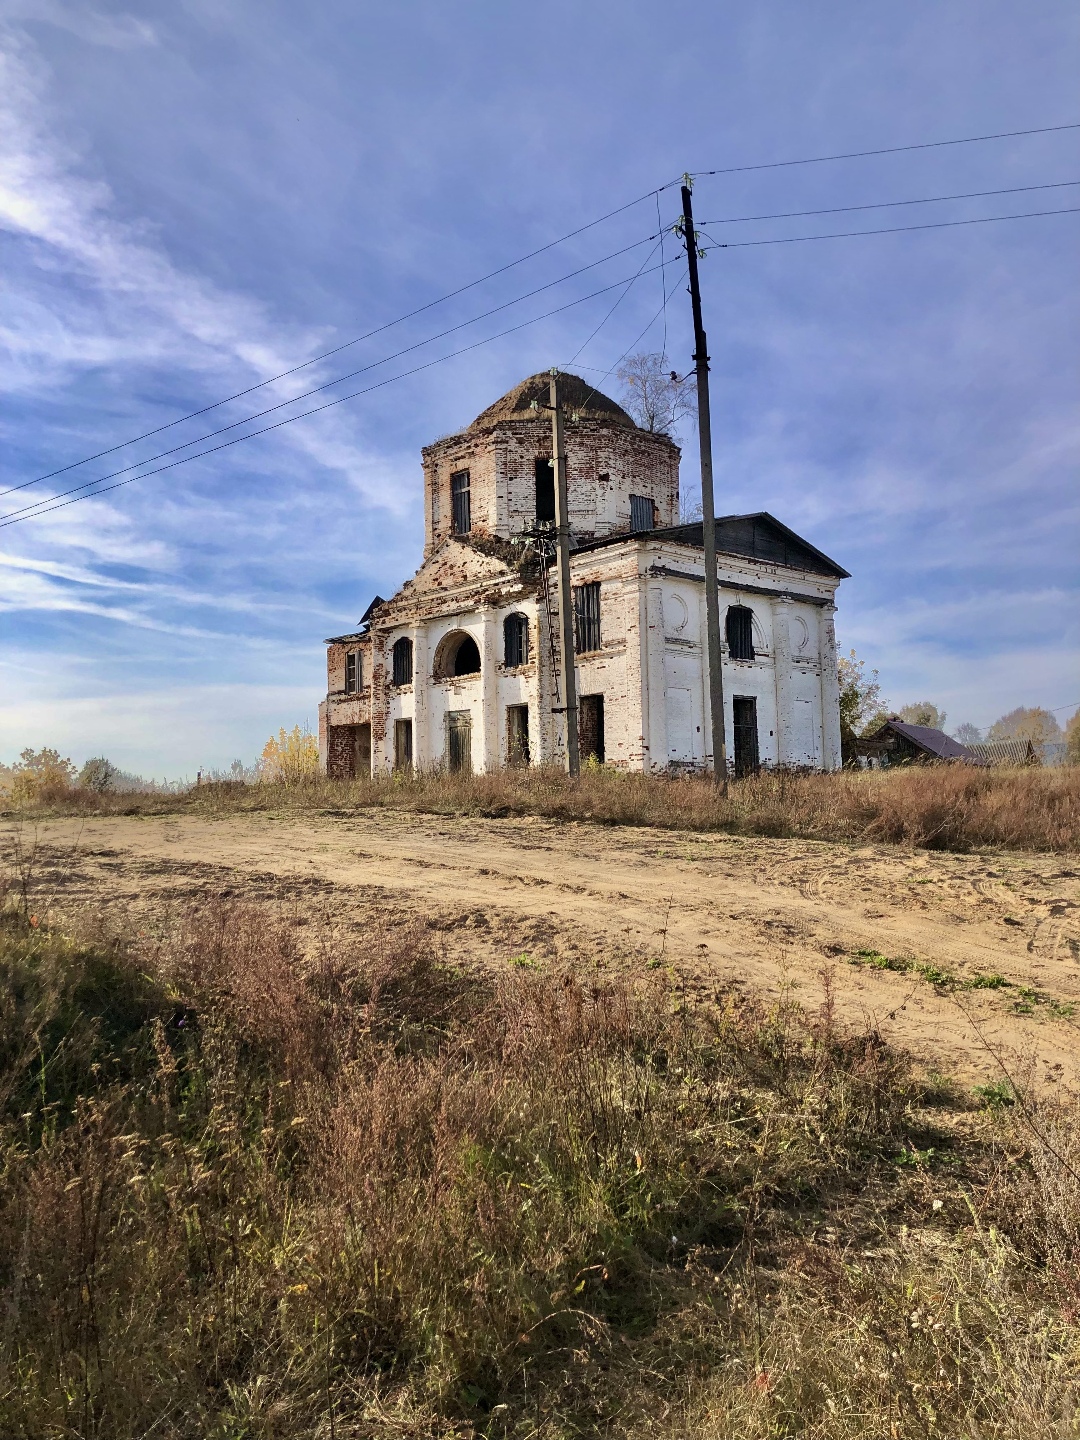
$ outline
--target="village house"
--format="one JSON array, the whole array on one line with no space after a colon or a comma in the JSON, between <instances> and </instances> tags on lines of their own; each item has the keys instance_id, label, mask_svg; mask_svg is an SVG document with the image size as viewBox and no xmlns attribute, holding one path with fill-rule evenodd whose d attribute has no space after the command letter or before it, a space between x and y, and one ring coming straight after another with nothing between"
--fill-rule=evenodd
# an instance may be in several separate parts
<instances>
[{"instance_id":1,"label":"village house","mask_svg":"<svg viewBox=\"0 0 1080 1440\"><path fill-rule=\"evenodd\" d=\"M484 771L506 765L564 763L565 729L554 539L555 498L547 372L528 378L479 415L465 430L423 449L425 542L421 568L389 601L376 596L354 631L328 639L328 694L320 708L320 756L328 775L341 778L405 767ZM641 429L621 407L573 375L561 375L570 517L573 538L571 562L581 754L632 772L688 770L711 766L702 524L679 524L679 448L669 437ZM716 520L728 753L736 774L774 765L834 770L841 764L834 595L846 571L766 512Z\"/></svg>"}]
</instances>

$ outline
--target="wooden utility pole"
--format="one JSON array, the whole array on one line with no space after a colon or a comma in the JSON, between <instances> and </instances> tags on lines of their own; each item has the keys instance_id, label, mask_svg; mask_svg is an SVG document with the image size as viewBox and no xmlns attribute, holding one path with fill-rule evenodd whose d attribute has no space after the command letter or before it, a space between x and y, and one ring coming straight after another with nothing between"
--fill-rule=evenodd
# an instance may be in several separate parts
<instances>
[{"instance_id":1,"label":"wooden utility pole","mask_svg":"<svg viewBox=\"0 0 1080 1440\"><path fill-rule=\"evenodd\" d=\"M557 370L552 369L550 378L549 401L552 417L552 462L554 469L557 556L559 577L558 596L562 662L566 744L566 769L571 778L577 778L580 770L577 691L576 684L573 602L570 579L570 533L566 463L563 433L563 419L559 402Z\"/></svg>"},{"instance_id":2,"label":"wooden utility pole","mask_svg":"<svg viewBox=\"0 0 1080 1440\"><path fill-rule=\"evenodd\" d=\"M682 187L682 218L680 225L686 246L693 317L695 349L693 357L696 370L705 578L708 666L714 782L724 794L727 790L728 781L716 549L708 359L706 333L703 327L698 272L698 247L693 222L691 189L688 175Z\"/></svg>"}]
</instances>

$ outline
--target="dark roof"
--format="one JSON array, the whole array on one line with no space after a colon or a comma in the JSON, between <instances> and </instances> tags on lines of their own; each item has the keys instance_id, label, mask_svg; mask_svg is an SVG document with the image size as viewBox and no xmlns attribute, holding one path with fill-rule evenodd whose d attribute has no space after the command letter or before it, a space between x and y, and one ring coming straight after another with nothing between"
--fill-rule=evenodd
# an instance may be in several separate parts
<instances>
[{"instance_id":1,"label":"dark roof","mask_svg":"<svg viewBox=\"0 0 1080 1440\"><path fill-rule=\"evenodd\" d=\"M538 418L538 412L532 409L532 401L545 408L549 404L550 372L544 371L533 375L522 381L478 415L467 429L472 430L484 429L502 421L524 421ZM561 407L588 419L599 419L628 428L637 428L633 420L622 407L576 375L559 372L559 389ZM542 418L545 413L542 409L539 413Z\"/></svg>"},{"instance_id":2,"label":"dark roof","mask_svg":"<svg viewBox=\"0 0 1080 1440\"><path fill-rule=\"evenodd\" d=\"M364 625L370 620L376 608L387 602L377 593L360 619L359 625Z\"/></svg>"},{"instance_id":3,"label":"dark roof","mask_svg":"<svg viewBox=\"0 0 1080 1440\"><path fill-rule=\"evenodd\" d=\"M890 718L883 723L870 737L864 737L872 742L890 732L902 736L917 748L936 758L947 760L962 760L968 763L984 764L968 748L939 729L917 725Z\"/></svg>"},{"instance_id":4,"label":"dark roof","mask_svg":"<svg viewBox=\"0 0 1080 1440\"><path fill-rule=\"evenodd\" d=\"M850 573L766 511L747 515L718 517L715 522L716 547L720 553L743 555L760 561L842 578L850 578ZM633 539L668 540L698 548L703 548L703 522L699 522L638 532L621 532L583 543L580 550L589 550Z\"/></svg>"}]
</instances>

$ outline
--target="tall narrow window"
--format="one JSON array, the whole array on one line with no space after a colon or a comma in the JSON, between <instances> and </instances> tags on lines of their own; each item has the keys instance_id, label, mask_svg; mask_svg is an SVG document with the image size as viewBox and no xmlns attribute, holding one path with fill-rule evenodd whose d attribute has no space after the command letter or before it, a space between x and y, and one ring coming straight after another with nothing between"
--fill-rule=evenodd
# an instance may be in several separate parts
<instances>
[{"instance_id":1,"label":"tall narrow window","mask_svg":"<svg viewBox=\"0 0 1080 1440\"><path fill-rule=\"evenodd\" d=\"M358 651L347 652L345 659L345 692L349 694L355 694L363 688L363 677L362 654Z\"/></svg>"},{"instance_id":2,"label":"tall narrow window","mask_svg":"<svg viewBox=\"0 0 1080 1440\"><path fill-rule=\"evenodd\" d=\"M452 522L452 528L454 534L468 534L471 529L470 471L466 470L451 474Z\"/></svg>"},{"instance_id":3,"label":"tall narrow window","mask_svg":"<svg viewBox=\"0 0 1080 1440\"><path fill-rule=\"evenodd\" d=\"M538 457L535 462L535 517L538 523L550 524L555 522L556 517L554 468L551 459L546 457Z\"/></svg>"},{"instance_id":4,"label":"tall narrow window","mask_svg":"<svg viewBox=\"0 0 1080 1440\"><path fill-rule=\"evenodd\" d=\"M600 582L592 582L573 588L574 627L575 633L575 649L577 653L585 653L599 650L601 645L600 602Z\"/></svg>"},{"instance_id":5,"label":"tall narrow window","mask_svg":"<svg viewBox=\"0 0 1080 1440\"><path fill-rule=\"evenodd\" d=\"M758 725L756 707L756 698L736 695L733 699L734 767L736 776L741 777L757 772L759 765Z\"/></svg>"},{"instance_id":6,"label":"tall narrow window","mask_svg":"<svg viewBox=\"0 0 1080 1440\"><path fill-rule=\"evenodd\" d=\"M411 719L399 719L394 722L394 769L401 769L411 768L413 761L413 723Z\"/></svg>"},{"instance_id":7,"label":"tall narrow window","mask_svg":"<svg viewBox=\"0 0 1080 1440\"><path fill-rule=\"evenodd\" d=\"M726 625L726 635L730 658L734 660L752 660L756 657L753 644L752 612L749 608L741 606L732 606L727 610Z\"/></svg>"},{"instance_id":8,"label":"tall narrow window","mask_svg":"<svg viewBox=\"0 0 1080 1440\"><path fill-rule=\"evenodd\" d=\"M529 657L528 620L525 615L518 613L506 617L504 621L504 664L509 668L521 666L527 663Z\"/></svg>"},{"instance_id":9,"label":"tall narrow window","mask_svg":"<svg viewBox=\"0 0 1080 1440\"><path fill-rule=\"evenodd\" d=\"M411 684L413 679L413 645L410 639L403 637L394 644L392 652L392 669L393 685L400 686Z\"/></svg>"},{"instance_id":10,"label":"tall narrow window","mask_svg":"<svg viewBox=\"0 0 1080 1440\"><path fill-rule=\"evenodd\" d=\"M655 509L654 502L651 498L632 494L630 498L631 518L631 531L636 532L649 531L655 528Z\"/></svg>"}]
</instances>

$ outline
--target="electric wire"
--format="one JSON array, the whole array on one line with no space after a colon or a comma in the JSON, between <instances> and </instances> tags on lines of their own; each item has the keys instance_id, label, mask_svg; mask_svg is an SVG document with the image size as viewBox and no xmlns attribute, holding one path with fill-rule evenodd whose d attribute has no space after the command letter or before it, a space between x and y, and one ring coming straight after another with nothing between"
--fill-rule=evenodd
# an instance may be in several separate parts
<instances>
[{"instance_id":1,"label":"electric wire","mask_svg":"<svg viewBox=\"0 0 1080 1440\"><path fill-rule=\"evenodd\" d=\"M782 218L795 218L933 203L1020 193L1056 188L1074 187L1080 184L1080 179L975 192L968 192L938 196L798 211L736 217L728 217L698 222L698 226L772 220Z\"/></svg>"},{"instance_id":2,"label":"electric wire","mask_svg":"<svg viewBox=\"0 0 1080 1440\"><path fill-rule=\"evenodd\" d=\"M588 231L679 183L674 179L639 197L492 271L369 331L362 335L314 356L303 362L222 399L103 450L38 477L26 484L39 483L160 433L272 384L399 325L471 290Z\"/></svg>"},{"instance_id":3,"label":"electric wire","mask_svg":"<svg viewBox=\"0 0 1080 1440\"><path fill-rule=\"evenodd\" d=\"M657 237L654 233L560 278L545 284L402 349L341 376L207 433L93 479L83 482L60 494L67 495L145 466L276 412L412 352L568 281ZM32 480L0 491L0 497L28 488L41 480Z\"/></svg>"},{"instance_id":4,"label":"electric wire","mask_svg":"<svg viewBox=\"0 0 1080 1440\"><path fill-rule=\"evenodd\" d=\"M567 364L572 365L600 331L607 323L629 293L636 281L640 276L648 262L656 252L657 248L662 248L664 239L663 229L661 229L659 240L643 261L641 266L615 301L608 312L578 349ZM661 270L663 270L663 261L661 261Z\"/></svg>"},{"instance_id":5,"label":"electric wire","mask_svg":"<svg viewBox=\"0 0 1080 1440\"><path fill-rule=\"evenodd\" d=\"M742 241L720 242L703 230L698 230L713 242L706 250L726 248L742 248L795 243L836 238L856 238L862 236L899 233L903 232L984 224L1045 216L1080 213L1080 206L1046 211L1027 212L1011 215L982 217L949 221L927 222L913 225L881 228L851 232L834 232L818 235L770 238Z\"/></svg>"},{"instance_id":6,"label":"electric wire","mask_svg":"<svg viewBox=\"0 0 1080 1440\"><path fill-rule=\"evenodd\" d=\"M549 311L393 376L387 377L361 389L339 397L294 416L287 417L272 424L156 468L82 494L75 494L70 491L46 498L0 518L0 528L39 518L43 515L101 495L175 468L278 429L433 367L605 294L626 284L628 276L585 296L577 298ZM660 269L655 266L643 275Z\"/></svg>"},{"instance_id":7,"label":"electric wire","mask_svg":"<svg viewBox=\"0 0 1080 1440\"><path fill-rule=\"evenodd\" d=\"M158 434L283 379L411 319L533 259L680 183L673 179L546 244L478 278L340 345L318 354L299 364L223 398L110 447L56 469L12 489L18 489L50 479ZM874 149L870 150L730 167L692 173L696 178L823 163L846 159L891 154L1059 132L1080 128L1080 121L1064 124Z\"/></svg>"},{"instance_id":8,"label":"electric wire","mask_svg":"<svg viewBox=\"0 0 1080 1440\"><path fill-rule=\"evenodd\" d=\"M854 158L862 158L1012 138L1080 129L1080 122L1070 122L1064 124L930 142L926 142L806 158L727 167L704 171L691 172L692 178L704 177L830 162Z\"/></svg>"},{"instance_id":9,"label":"electric wire","mask_svg":"<svg viewBox=\"0 0 1080 1440\"><path fill-rule=\"evenodd\" d=\"M668 340L667 325L667 305L666 274L663 270L663 264L665 259L664 244L666 237L662 237L661 253L662 269L662 295L664 302L662 307L664 324L663 333L663 342L661 360L662 366L666 361L666 356ZM658 226L663 229L660 216L659 201L659 195L656 196Z\"/></svg>"},{"instance_id":10,"label":"electric wire","mask_svg":"<svg viewBox=\"0 0 1080 1440\"><path fill-rule=\"evenodd\" d=\"M601 374L601 378L589 391L579 408L584 409L593 396L597 394L600 388L645 336L662 314L666 315L666 308L668 302L683 278L683 273L681 267L679 274L669 291L665 290L661 306L644 328L611 366ZM580 367L599 371L600 367L585 366Z\"/></svg>"},{"instance_id":11,"label":"electric wire","mask_svg":"<svg viewBox=\"0 0 1080 1440\"><path fill-rule=\"evenodd\" d=\"M0 528L42 515L124 486L137 480L161 473L220 450L310 416L393 382L415 374L556 314L627 284L625 278L539 316L443 356L354 392L257 430L153 470L144 472L93 491L89 487L111 477L106 476L25 507L0 518ZM1080 207L1070 207L1066 209L1023 213L1015 215L983 217L976 219L936 222L855 232L845 232L816 236L789 237L749 241L719 242L709 234L705 237L713 242L706 250L725 248L744 248L770 244L784 244L832 238L856 238L860 236L940 228L952 228L963 225L982 224L1051 215L1080 213ZM86 494L75 494L74 490L87 490ZM662 266L654 266L651 270L659 270ZM652 271L638 271L640 275ZM627 277L631 281L639 277Z\"/></svg>"}]
</instances>

